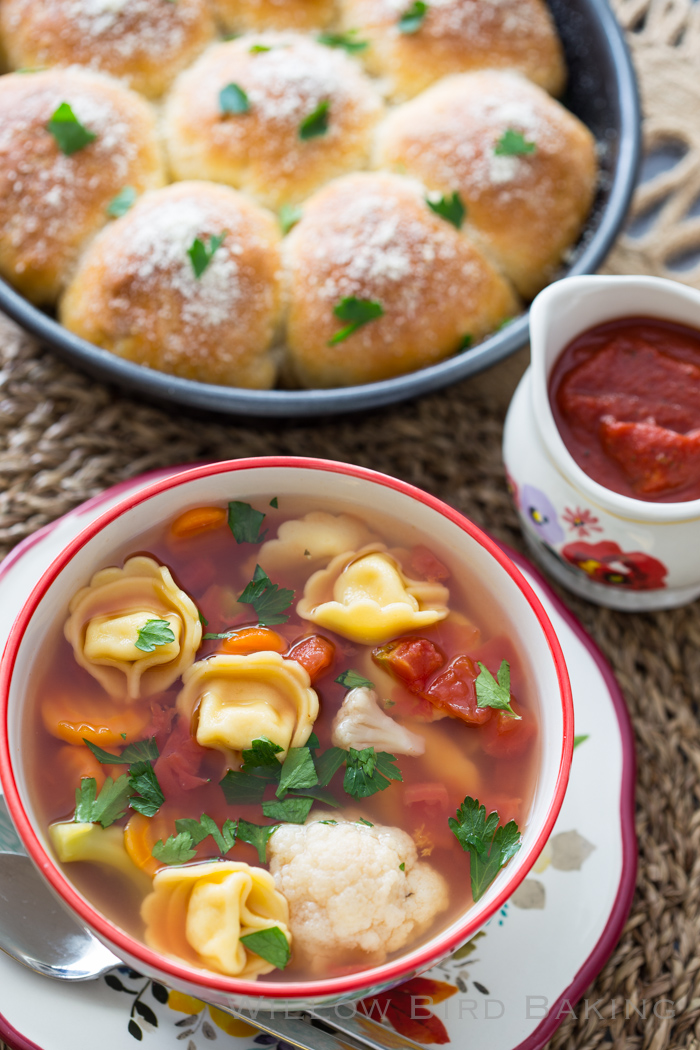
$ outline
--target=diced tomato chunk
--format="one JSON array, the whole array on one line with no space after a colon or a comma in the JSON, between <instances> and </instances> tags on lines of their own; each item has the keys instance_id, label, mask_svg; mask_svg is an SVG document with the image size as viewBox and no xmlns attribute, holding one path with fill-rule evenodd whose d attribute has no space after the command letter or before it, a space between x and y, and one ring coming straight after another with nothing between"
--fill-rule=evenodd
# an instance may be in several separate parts
<instances>
[{"instance_id":1,"label":"diced tomato chunk","mask_svg":"<svg viewBox=\"0 0 700 1050\"><path fill-rule=\"evenodd\" d=\"M412 692L422 694L430 677L445 664L445 657L441 650L431 641L424 638L409 636L395 640L373 650L372 656L376 663L388 671Z\"/></svg>"},{"instance_id":2,"label":"diced tomato chunk","mask_svg":"<svg viewBox=\"0 0 700 1050\"><path fill-rule=\"evenodd\" d=\"M470 725L481 726L491 719L492 708L478 708L475 682L479 672L475 664L469 657L463 655L455 658L444 671L432 683L422 695L438 708L446 711L450 716L458 718Z\"/></svg>"},{"instance_id":3,"label":"diced tomato chunk","mask_svg":"<svg viewBox=\"0 0 700 1050\"><path fill-rule=\"evenodd\" d=\"M533 717L523 714L516 701L511 699L511 706L517 714L521 715L520 719L512 717L505 711L494 712L495 716L489 725L484 728L481 737L481 745L483 750L492 757L511 757L523 753L536 733L536 727Z\"/></svg>"},{"instance_id":4,"label":"diced tomato chunk","mask_svg":"<svg viewBox=\"0 0 700 1050\"><path fill-rule=\"evenodd\" d=\"M285 655L285 659L292 659L298 662L307 670L312 684L327 672L333 664L335 657L335 645L331 640L319 635L312 635L294 644Z\"/></svg>"},{"instance_id":5,"label":"diced tomato chunk","mask_svg":"<svg viewBox=\"0 0 700 1050\"><path fill-rule=\"evenodd\" d=\"M421 803L429 805L438 805L447 810L449 806L449 796L446 786L439 782L425 782L427 783L406 784L403 789L404 803L409 806Z\"/></svg>"},{"instance_id":6,"label":"diced tomato chunk","mask_svg":"<svg viewBox=\"0 0 700 1050\"><path fill-rule=\"evenodd\" d=\"M411 549L408 566L420 578L432 582L450 579L450 572L444 564L426 547L422 545L417 545Z\"/></svg>"},{"instance_id":7,"label":"diced tomato chunk","mask_svg":"<svg viewBox=\"0 0 700 1050\"><path fill-rule=\"evenodd\" d=\"M179 716L154 766L154 770L166 798L183 790L191 790L207 783L207 779L197 775L203 758L208 754L207 749L200 746L191 734L188 720Z\"/></svg>"}]
</instances>

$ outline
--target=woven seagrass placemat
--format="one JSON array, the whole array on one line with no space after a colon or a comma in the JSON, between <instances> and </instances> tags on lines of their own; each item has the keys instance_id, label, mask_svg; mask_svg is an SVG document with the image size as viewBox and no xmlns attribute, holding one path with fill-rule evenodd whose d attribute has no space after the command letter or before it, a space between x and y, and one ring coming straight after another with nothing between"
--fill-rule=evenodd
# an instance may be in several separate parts
<instances>
[{"instance_id":1,"label":"woven seagrass placemat","mask_svg":"<svg viewBox=\"0 0 700 1050\"><path fill-rule=\"evenodd\" d=\"M516 518L506 493L500 454L502 424L506 405L527 359L522 355L476 379L416 402L353 418L281 425L262 423L232 425L189 418L178 408L163 410L136 402L73 371L0 318L0 554L41 526L107 486L152 468L197 460L271 454L308 455L354 462L403 478L446 500L501 540L522 548ZM563 596L605 652L624 690L635 727L639 763L638 794L639 878L632 914L617 949L587 997L603 1001L602 1017L566 1019L550 1046L591 1049L600 1045L657 1050L700 1045L700 605L658 614L624 616ZM646 178L637 195L632 225L607 263L606 272L660 274L700 287L700 59L700 5L687 0L616 0L617 13L627 28L641 82L646 118ZM674 1016L625 1019L625 1002L672 1000Z\"/></svg>"}]
</instances>

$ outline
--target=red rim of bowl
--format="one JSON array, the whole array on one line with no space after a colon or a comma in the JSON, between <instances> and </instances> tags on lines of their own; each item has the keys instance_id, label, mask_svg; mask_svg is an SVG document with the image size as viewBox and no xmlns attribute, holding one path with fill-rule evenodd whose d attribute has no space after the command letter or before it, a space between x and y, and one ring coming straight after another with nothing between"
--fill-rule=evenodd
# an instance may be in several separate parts
<instances>
[{"instance_id":1,"label":"red rim of bowl","mask_svg":"<svg viewBox=\"0 0 700 1050\"><path fill-rule=\"evenodd\" d=\"M208 464L159 481L126 498L87 527L56 558L30 594L9 635L0 668L0 776L10 813L27 851L59 896L103 939L155 970L183 982L234 996L272 999L311 999L365 992L376 985L396 983L411 973L425 969L465 940L501 908L524 878L547 841L564 799L573 751L573 703L567 669L556 633L540 602L521 572L493 540L457 511L436 498L398 479L361 467L333 461L290 457L259 457ZM555 665L562 703L563 745L554 794L545 821L531 854L532 863L516 870L496 899L484 910L460 924L459 928L434 938L423 947L389 963L340 977L313 981L281 983L247 981L194 969L157 953L119 929L93 908L71 885L41 844L25 811L15 780L8 740L8 711L9 691L17 655L27 627L47 589L80 549L104 528L123 513L161 493L202 477L242 470L292 468L338 473L378 484L411 497L449 519L487 551L518 586L531 607L543 631Z\"/></svg>"}]
</instances>

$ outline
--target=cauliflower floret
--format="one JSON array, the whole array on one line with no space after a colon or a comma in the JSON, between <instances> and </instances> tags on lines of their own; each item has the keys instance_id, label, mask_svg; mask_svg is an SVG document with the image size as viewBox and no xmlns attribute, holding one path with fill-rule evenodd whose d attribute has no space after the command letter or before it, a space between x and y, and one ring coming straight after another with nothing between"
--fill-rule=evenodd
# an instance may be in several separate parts
<instances>
[{"instance_id":1,"label":"cauliflower floret","mask_svg":"<svg viewBox=\"0 0 700 1050\"><path fill-rule=\"evenodd\" d=\"M378 965L391 953L405 946L427 929L435 917L447 908L449 895L446 881L431 866L418 860L415 844L408 834L398 828L349 822L325 823L314 820L304 825L282 825L272 836L269 843L270 868L277 888L287 900L290 910L290 925L296 950L308 959L316 971L322 971L330 959L355 957L360 965Z\"/></svg>"},{"instance_id":2,"label":"cauliflower floret","mask_svg":"<svg viewBox=\"0 0 700 1050\"><path fill-rule=\"evenodd\" d=\"M352 747L358 751L372 746L377 751L414 756L422 755L425 751L425 740L421 735L414 733L397 723L380 708L376 692L368 687L357 687L348 692L334 720L332 730L332 742L334 746L347 750Z\"/></svg>"}]
</instances>

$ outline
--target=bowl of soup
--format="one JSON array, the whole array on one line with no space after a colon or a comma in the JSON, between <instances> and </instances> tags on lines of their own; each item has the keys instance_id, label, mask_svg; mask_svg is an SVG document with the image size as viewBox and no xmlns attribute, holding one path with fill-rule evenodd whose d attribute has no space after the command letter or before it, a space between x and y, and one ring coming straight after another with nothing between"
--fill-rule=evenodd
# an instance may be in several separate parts
<instances>
[{"instance_id":1,"label":"bowl of soup","mask_svg":"<svg viewBox=\"0 0 700 1050\"><path fill-rule=\"evenodd\" d=\"M272 458L203 465L151 485L103 515L66 548L37 585L13 628L2 665L2 778L8 804L26 849L60 898L126 963L172 987L226 1007L323 1005L352 1000L398 983L442 959L484 925L525 877L547 840L564 798L573 745L573 713L566 667L553 629L527 581L494 542L455 510L405 483L363 468L317 460Z\"/></svg>"},{"instance_id":2,"label":"bowl of soup","mask_svg":"<svg viewBox=\"0 0 700 1050\"><path fill-rule=\"evenodd\" d=\"M525 537L538 560L566 587L599 604L632 611L680 606L700 596L700 557L696 543L700 508L700 292L672 281L643 276L569 278L547 288L533 303L531 318L532 365L523 378L509 408L504 435L504 457Z\"/></svg>"}]
</instances>

